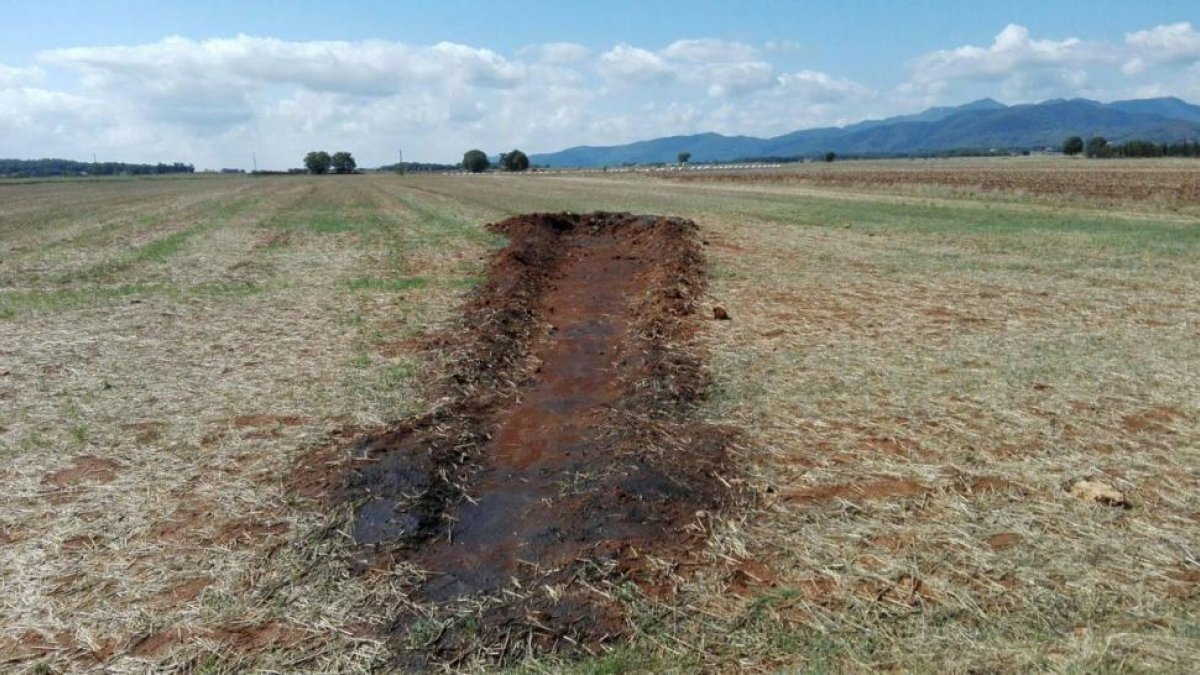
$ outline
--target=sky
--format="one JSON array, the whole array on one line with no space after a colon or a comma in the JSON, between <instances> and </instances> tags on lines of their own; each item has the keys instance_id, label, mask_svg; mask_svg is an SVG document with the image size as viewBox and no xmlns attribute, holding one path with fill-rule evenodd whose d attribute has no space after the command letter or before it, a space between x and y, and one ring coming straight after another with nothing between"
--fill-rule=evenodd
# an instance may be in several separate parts
<instances>
[{"instance_id":1,"label":"sky","mask_svg":"<svg viewBox=\"0 0 1200 675\"><path fill-rule=\"evenodd\" d=\"M309 2L304 0L40 2L0 0L0 157L91 159L134 162L187 162L202 168L298 167L307 150L350 151L364 168L394 162L402 148L406 161L457 162L465 150L547 152L577 145L611 145L662 136L707 132L770 136L810 127L835 126L990 97L1011 105L1078 96L1104 101L1169 95L1200 103L1200 2L1079 0L937 1L683 2L399 1Z\"/></svg>"}]
</instances>

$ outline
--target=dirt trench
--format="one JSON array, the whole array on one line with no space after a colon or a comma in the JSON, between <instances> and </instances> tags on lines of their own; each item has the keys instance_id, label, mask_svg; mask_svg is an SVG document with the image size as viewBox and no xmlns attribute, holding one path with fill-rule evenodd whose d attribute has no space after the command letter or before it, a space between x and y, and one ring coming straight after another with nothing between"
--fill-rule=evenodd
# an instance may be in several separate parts
<instances>
[{"instance_id":1,"label":"dirt trench","mask_svg":"<svg viewBox=\"0 0 1200 675\"><path fill-rule=\"evenodd\" d=\"M699 353L691 343L699 321L697 303L705 288L705 264L694 222L673 218L599 213L522 215L489 226L511 242L492 260L487 280L467 302L461 322L436 340L454 365L440 386L446 391L440 408L380 435L360 439L341 497L357 505L353 535L362 548L364 570L406 560L426 572L411 590L411 600L424 605L423 622L436 607L443 630L418 656L443 662L481 651L501 660L520 656L522 651L562 648L594 649L627 633L623 605L605 591L632 582L661 595L676 578L670 564L686 561L701 545L705 515L725 507L729 497L722 481L732 430L698 423L692 415L708 384ZM403 635L419 617L400 612L395 630ZM650 566L650 556L669 563Z\"/></svg>"}]
</instances>

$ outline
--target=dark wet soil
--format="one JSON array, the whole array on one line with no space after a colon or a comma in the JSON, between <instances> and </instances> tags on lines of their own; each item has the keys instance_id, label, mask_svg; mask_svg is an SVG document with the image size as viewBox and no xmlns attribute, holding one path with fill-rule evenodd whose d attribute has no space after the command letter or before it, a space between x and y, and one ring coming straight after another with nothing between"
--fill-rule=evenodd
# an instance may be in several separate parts
<instances>
[{"instance_id":1,"label":"dark wet soil","mask_svg":"<svg viewBox=\"0 0 1200 675\"><path fill-rule=\"evenodd\" d=\"M701 360L691 341L700 321L697 302L705 287L705 270L695 224L681 219L601 213L524 215L490 226L511 241L492 261L488 279L468 302L461 323L441 339L440 349L454 358L441 408L386 433L358 440L355 467L341 493L357 506L353 536L363 546L363 570L405 560L428 572L410 591L413 601L444 609L446 629L418 657L444 663L479 649L504 661L530 649L591 648L624 634L624 608L602 589L629 582L663 588L664 567L646 565L648 555L665 561L685 561L702 542L696 514L722 508L728 497L721 481L732 430L697 423L690 414L708 387ZM417 617L398 610L395 630L405 635ZM470 621L455 622L468 605Z\"/></svg>"}]
</instances>

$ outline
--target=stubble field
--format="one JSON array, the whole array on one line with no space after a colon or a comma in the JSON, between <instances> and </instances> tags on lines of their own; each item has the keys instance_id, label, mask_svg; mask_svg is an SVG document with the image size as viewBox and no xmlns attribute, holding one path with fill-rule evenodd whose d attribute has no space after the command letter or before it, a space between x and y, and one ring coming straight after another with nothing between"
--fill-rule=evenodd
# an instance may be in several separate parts
<instances>
[{"instance_id":1,"label":"stubble field","mask_svg":"<svg viewBox=\"0 0 1200 675\"><path fill-rule=\"evenodd\" d=\"M890 163L838 164L772 174L670 178L586 175L235 177L0 185L0 661L6 670L361 670L396 664L396 654L435 650L455 618L436 613L397 628L397 613L428 611L409 597L411 567L357 572L347 510L304 497L291 487L298 461L437 405L431 382L453 366L425 338L452 324L503 240L482 225L531 211L627 211L686 217L699 224L709 279L702 306L721 305L733 320L701 322L696 337L712 380L697 420L740 430L728 482L739 499L688 524L704 544L670 566L671 593L628 585L593 589L626 609L622 640L596 646L597 654L462 650L454 668L575 669L584 672L731 670L1195 670L1200 642L1200 209L1194 189L1200 169L1177 162L1036 162L1038 175L1069 175L1050 191L987 182L990 174L1032 168L974 160L926 169L954 179L918 178ZM1071 492L1084 480L1120 493L1100 501Z\"/></svg>"}]
</instances>

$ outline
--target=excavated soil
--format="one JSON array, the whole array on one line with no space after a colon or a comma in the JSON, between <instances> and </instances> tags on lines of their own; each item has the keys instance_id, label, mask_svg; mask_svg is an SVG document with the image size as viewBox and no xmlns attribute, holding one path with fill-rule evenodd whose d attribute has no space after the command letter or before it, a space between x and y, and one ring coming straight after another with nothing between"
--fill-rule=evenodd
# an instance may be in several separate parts
<instances>
[{"instance_id":1,"label":"excavated soil","mask_svg":"<svg viewBox=\"0 0 1200 675\"><path fill-rule=\"evenodd\" d=\"M727 505L726 452L734 431L697 422L691 413L708 387L701 360L691 341L700 320L697 303L705 287L705 265L694 222L673 218L597 213L525 215L489 226L511 242L492 260L487 280L466 303L461 321L436 342L454 365L439 386L445 390L440 407L387 432L359 439L340 497L357 505L353 535L362 548L361 574L406 561L426 572L409 594L420 611L396 609L395 626L399 644L413 646L414 625L421 625L420 644L401 657L405 665L453 662L474 653L508 661L532 650L594 648L628 633L623 607L613 590L635 584L656 595L671 592L679 564L689 561L702 541L705 517ZM430 611L439 630L429 639Z\"/></svg>"}]
</instances>

